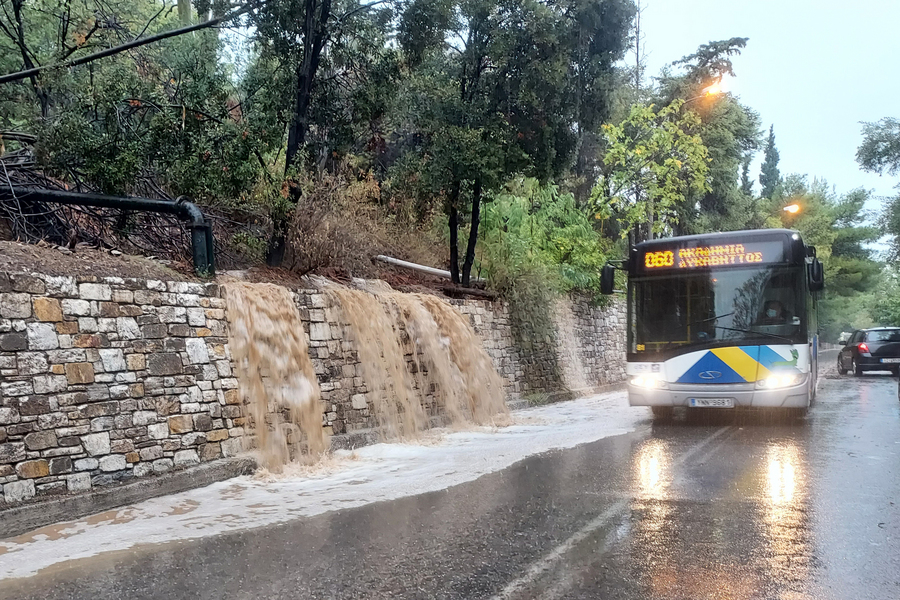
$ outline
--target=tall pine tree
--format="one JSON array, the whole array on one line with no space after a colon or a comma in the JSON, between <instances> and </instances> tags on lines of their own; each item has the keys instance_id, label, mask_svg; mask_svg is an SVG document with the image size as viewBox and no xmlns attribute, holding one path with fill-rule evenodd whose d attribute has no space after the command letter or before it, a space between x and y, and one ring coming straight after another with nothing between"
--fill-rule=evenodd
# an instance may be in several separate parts
<instances>
[{"instance_id":1,"label":"tall pine tree","mask_svg":"<svg viewBox=\"0 0 900 600\"><path fill-rule=\"evenodd\" d=\"M779 153L775 145L774 126L770 126L770 132L765 146L764 157L759 178L760 183L762 187L761 196L765 198L771 198L780 180L780 173L778 169Z\"/></svg>"}]
</instances>

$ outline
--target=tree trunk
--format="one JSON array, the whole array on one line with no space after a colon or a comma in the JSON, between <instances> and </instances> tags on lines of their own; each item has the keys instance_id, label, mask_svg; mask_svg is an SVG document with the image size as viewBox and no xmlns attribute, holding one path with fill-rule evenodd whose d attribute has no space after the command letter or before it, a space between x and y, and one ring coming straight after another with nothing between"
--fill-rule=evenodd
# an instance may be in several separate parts
<instances>
[{"instance_id":1,"label":"tree trunk","mask_svg":"<svg viewBox=\"0 0 900 600\"><path fill-rule=\"evenodd\" d=\"M458 246L458 230L459 222L458 205L461 182L455 181L452 185L449 206L450 251L450 265L451 281L455 284L460 284Z\"/></svg>"},{"instance_id":2,"label":"tree trunk","mask_svg":"<svg viewBox=\"0 0 900 600\"><path fill-rule=\"evenodd\" d=\"M12 5L16 27L16 34L17 38L15 42L19 49L22 57L25 70L31 70L37 68L31 57L31 53L26 44L24 30L24 26L21 11L25 0L13 0ZM49 93L42 86L34 74L29 77L34 92L40 104L42 118L46 119L49 115L50 99Z\"/></svg>"},{"instance_id":3,"label":"tree trunk","mask_svg":"<svg viewBox=\"0 0 900 600\"><path fill-rule=\"evenodd\" d=\"M327 28L331 7L331 0L322 0L321 5L315 0L306 0L303 48L303 58L298 66L294 116L289 128L285 167L286 171L293 165L306 140L309 126L309 110L314 81L327 35Z\"/></svg>"},{"instance_id":4,"label":"tree trunk","mask_svg":"<svg viewBox=\"0 0 900 600\"><path fill-rule=\"evenodd\" d=\"M473 186L472 210L471 223L465 258L462 271L462 285L469 286L471 270L474 262L477 240L480 222L480 205L482 193L482 185L480 180L476 179Z\"/></svg>"}]
</instances>

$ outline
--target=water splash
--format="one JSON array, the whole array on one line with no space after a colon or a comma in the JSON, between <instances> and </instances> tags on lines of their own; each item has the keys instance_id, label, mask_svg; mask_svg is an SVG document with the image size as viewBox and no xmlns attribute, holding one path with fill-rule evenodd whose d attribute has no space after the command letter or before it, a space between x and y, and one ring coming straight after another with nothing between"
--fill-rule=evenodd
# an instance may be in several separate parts
<instances>
[{"instance_id":1,"label":"water splash","mask_svg":"<svg viewBox=\"0 0 900 600\"><path fill-rule=\"evenodd\" d=\"M291 293L285 288L270 284L228 283L223 286L230 326L230 346L241 390L249 406L255 427L262 466L272 472L280 472L285 464L292 460L314 461L321 457L328 447L328 439L324 430L319 387L310 358L300 316ZM305 441L306 453L302 452Z\"/></svg>"},{"instance_id":2,"label":"water splash","mask_svg":"<svg viewBox=\"0 0 900 600\"><path fill-rule=\"evenodd\" d=\"M349 326L347 334L356 344L366 385L372 398L379 427L388 436L413 437L428 424L424 406L432 396L455 427L471 424L486 425L504 425L510 423L503 382L466 318L449 304L434 296L375 290L375 294L333 286L328 288L328 295L341 309Z\"/></svg>"},{"instance_id":3,"label":"water splash","mask_svg":"<svg viewBox=\"0 0 900 600\"><path fill-rule=\"evenodd\" d=\"M375 295L366 292L332 285L326 289L326 294L334 305L339 306L348 326L345 333L353 342L357 351L363 378L382 436L392 438L405 438L414 436L427 425L427 417L412 384L399 335L385 308Z\"/></svg>"}]
</instances>

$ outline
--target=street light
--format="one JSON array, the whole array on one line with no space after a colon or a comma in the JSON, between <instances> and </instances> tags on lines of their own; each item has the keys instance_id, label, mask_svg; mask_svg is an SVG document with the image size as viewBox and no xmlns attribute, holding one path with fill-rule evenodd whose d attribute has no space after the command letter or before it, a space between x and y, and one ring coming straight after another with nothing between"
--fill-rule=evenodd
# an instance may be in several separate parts
<instances>
[{"instance_id":1,"label":"street light","mask_svg":"<svg viewBox=\"0 0 900 600\"><path fill-rule=\"evenodd\" d=\"M796 204L791 204L784 207L783 206L783 211L793 214L799 213L801 209L799 205L795 203Z\"/></svg>"},{"instance_id":2,"label":"street light","mask_svg":"<svg viewBox=\"0 0 900 600\"><path fill-rule=\"evenodd\" d=\"M702 90L702 94L688 99L684 101L684 105L692 101L700 99L719 95L723 93L720 83L716 82L707 87Z\"/></svg>"}]
</instances>

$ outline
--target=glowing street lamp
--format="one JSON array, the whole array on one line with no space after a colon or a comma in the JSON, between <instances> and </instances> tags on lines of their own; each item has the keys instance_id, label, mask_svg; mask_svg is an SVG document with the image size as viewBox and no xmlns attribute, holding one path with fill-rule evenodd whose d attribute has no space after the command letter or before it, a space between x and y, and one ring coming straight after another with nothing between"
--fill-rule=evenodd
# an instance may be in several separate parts
<instances>
[{"instance_id":1,"label":"glowing street lamp","mask_svg":"<svg viewBox=\"0 0 900 600\"><path fill-rule=\"evenodd\" d=\"M720 82L716 82L705 88L701 90L702 94L685 100L684 105L695 100L716 96L722 94L724 90L722 88Z\"/></svg>"},{"instance_id":2,"label":"glowing street lamp","mask_svg":"<svg viewBox=\"0 0 900 600\"><path fill-rule=\"evenodd\" d=\"M794 203L796 204L791 204L784 207L783 206L783 211L787 212L791 214L796 214L800 212L801 208L798 204Z\"/></svg>"}]
</instances>

